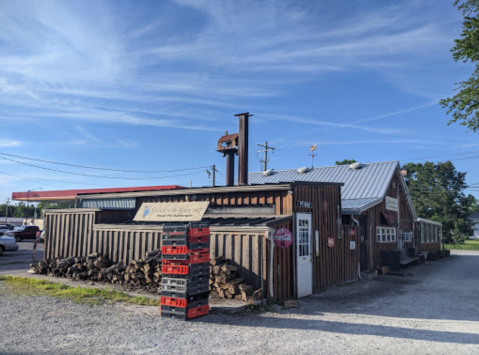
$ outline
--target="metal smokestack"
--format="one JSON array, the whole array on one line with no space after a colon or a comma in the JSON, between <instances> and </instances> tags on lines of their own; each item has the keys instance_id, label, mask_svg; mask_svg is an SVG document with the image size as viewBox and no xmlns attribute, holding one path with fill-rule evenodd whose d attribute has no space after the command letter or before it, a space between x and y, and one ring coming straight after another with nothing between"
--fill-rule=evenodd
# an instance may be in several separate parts
<instances>
[{"instance_id":1,"label":"metal smokestack","mask_svg":"<svg viewBox=\"0 0 479 355\"><path fill-rule=\"evenodd\" d=\"M248 143L249 117L253 115L248 112L235 115L237 117L239 117L239 122L238 151L238 185L248 185Z\"/></svg>"}]
</instances>

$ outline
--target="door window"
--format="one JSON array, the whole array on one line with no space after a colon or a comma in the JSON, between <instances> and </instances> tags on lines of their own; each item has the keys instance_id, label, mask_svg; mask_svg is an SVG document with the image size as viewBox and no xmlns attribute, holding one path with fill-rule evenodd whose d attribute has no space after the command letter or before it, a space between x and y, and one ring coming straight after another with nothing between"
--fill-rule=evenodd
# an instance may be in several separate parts
<instances>
[{"instance_id":1,"label":"door window","mask_svg":"<svg viewBox=\"0 0 479 355\"><path fill-rule=\"evenodd\" d=\"M299 255L300 257L304 256L308 256L310 255L309 246L310 248L309 237L309 221L307 220L301 220L301 219L297 222L299 222Z\"/></svg>"}]
</instances>

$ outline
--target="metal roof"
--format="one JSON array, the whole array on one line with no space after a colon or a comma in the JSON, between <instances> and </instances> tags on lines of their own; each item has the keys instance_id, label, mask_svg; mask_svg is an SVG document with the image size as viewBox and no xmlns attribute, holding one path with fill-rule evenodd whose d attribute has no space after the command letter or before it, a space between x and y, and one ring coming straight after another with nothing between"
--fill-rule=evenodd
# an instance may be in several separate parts
<instances>
[{"instance_id":1,"label":"metal roof","mask_svg":"<svg viewBox=\"0 0 479 355\"><path fill-rule=\"evenodd\" d=\"M341 190L342 200L353 199L364 199L384 197L392 177L399 164L397 160L396 161L383 162L363 164L361 169L355 170L350 169L348 165L335 166L314 168L305 173L299 173L297 169L275 171L269 176L264 176L262 172L257 172L249 173L248 178L248 183L252 185L257 184L265 184L272 183L302 181L321 182L344 183L344 187Z\"/></svg>"},{"instance_id":2,"label":"metal roof","mask_svg":"<svg viewBox=\"0 0 479 355\"><path fill-rule=\"evenodd\" d=\"M378 197L380 198L376 198L356 199L342 200L342 210L343 214L359 214L360 212L365 210L380 203L383 199L384 198Z\"/></svg>"},{"instance_id":3,"label":"metal roof","mask_svg":"<svg viewBox=\"0 0 479 355\"><path fill-rule=\"evenodd\" d=\"M388 161L362 164L360 169L353 170L347 165L314 168L305 173L299 173L297 169L293 169L274 171L270 176L264 176L262 172L253 172L248 174L248 183L253 185L256 184L265 184L281 182L295 182L299 181L312 182L339 183L345 183L341 190L341 195L343 212L348 213L358 213L367 209L381 202L384 198L392 178L399 165L399 161ZM415 212L407 190L406 184L403 181L406 191L408 201L414 218L416 218Z\"/></svg>"}]
</instances>

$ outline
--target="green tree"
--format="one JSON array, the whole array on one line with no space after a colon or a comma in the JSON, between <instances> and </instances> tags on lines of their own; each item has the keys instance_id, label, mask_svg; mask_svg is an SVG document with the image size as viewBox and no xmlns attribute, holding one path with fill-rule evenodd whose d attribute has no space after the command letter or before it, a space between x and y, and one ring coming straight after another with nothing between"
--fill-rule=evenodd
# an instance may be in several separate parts
<instances>
[{"instance_id":1,"label":"green tree","mask_svg":"<svg viewBox=\"0 0 479 355\"><path fill-rule=\"evenodd\" d=\"M409 163L404 166L407 171L405 178L414 206L419 217L428 219L442 223L443 227L443 238L447 242L464 240L473 234L472 223L469 217L478 204L473 195L465 195L464 190L468 187L465 181L466 173L458 172L450 161L441 163L435 164L431 162L427 162L423 164L419 164Z\"/></svg>"},{"instance_id":2,"label":"green tree","mask_svg":"<svg viewBox=\"0 0 479 355\"><path fill-rule=\"evenodd\" d=\"M352 159L345 159L342 161L336 161L335 164L338 165L349 165L356 162L356 160Z\"/></svg>"},{"instance_id":3,"label":"green tree","mask_svg":"<svg viewBox=\"0 0 479 355\"><path fill-rule=\"evenodd\" d=\"M456 84L457 94L450 98L440 100L440 104L443 108L447 108L447 113L452 113L452 119L447 123L449 124L460 121L460 125L466 126L475 133L479 130L479 32L479 21L478 17L479 9L479 0L456 0L454 4L462 12L464 20L460 39L455 39L455 45L451 50L454 61L470 62L474 67L473 73L469 79Z\"/></svg>"}]
</instances>

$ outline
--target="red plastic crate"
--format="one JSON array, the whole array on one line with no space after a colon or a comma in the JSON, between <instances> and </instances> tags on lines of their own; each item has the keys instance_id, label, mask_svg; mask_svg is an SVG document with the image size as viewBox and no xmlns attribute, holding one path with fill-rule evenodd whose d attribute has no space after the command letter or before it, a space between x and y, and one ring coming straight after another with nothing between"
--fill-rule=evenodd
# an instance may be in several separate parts
<instances>
[{"instance_id":1,"label":"red plastic crate","mask_svg":"<svg viewBox=\"0 0 479 355\"><path fill-rule=\"evenodd\" d=\"M162 269L162 273L165 274L187 275L189 274L189 266L187 265L172 265L164 264L163 262Z\"/></svg>"},{"instance_id":2,"label":"red plastic crate","mask_svg":"<svg viewBox=\"0 0 479 355\"><path fill-rule=\"evenodd\" d=\"M210 229L208 228L190 228L187 233L188 237L202 237L209 236L210 234Z\"/></svg>"},{"instance_id":3,"label":"red plastic crate","mask_svg":"<svg viewBox=\"0 0 479 355\"><path fill-rule=\"evenodd\" d=\"M186 308L188 304L186 299L177 298L169 297L163 297L162 295L161 300L161 305L179 307Z\"/></svg>"},{"instance_id":4,"label":"red plastic crate","mask_svg":"<svg viewBox=\"0 0 479 355\"><path fill-rule=\"evenodd\" d=\"M162 257L162 263L165 264L195 264L200 263L209 262L210 258L210 257L209 253L202 253L200 254L193 254L189 255L186 259L183 260L179 259L168 259L169 256L176 257L180 254L163 254Z\"/></svg>"},{"instance_id":5,"label":"red plastic crate","mask_svg":"<svg viewBox=\"0 0 479 355\"><path fill-rule=\"evenodd\" d=\"M191 250L186 246L163 246L161 250L163 255L164 254L185 254L198 253L209 252L209 248Z\"/></svg>"},{"instance_id":6,"label":"red plastic crate","mask_svg":"<svg viewBox=\"0 0 479 355\"><path fill-rule=\"evenodd\" d=\"M208 314L209 312L209 306L207 305L205 306L203 306L190 309L187 312L187 318L189 319L197 317Z\"/></svg>"},{"instance_id":7,"label":"red plastic crate","mask_svg":"<svg viewBox=\"0 0 479 355\"><path fill-rule=\"evenodd\" d=\"M188 242L191 243L208 243L210 240L210 236L209 234L205 236L188 236Z\"/></svg>"}]
</instances>

